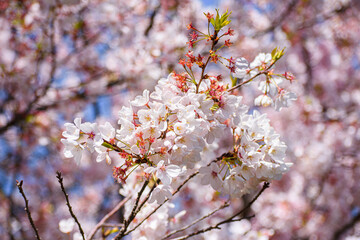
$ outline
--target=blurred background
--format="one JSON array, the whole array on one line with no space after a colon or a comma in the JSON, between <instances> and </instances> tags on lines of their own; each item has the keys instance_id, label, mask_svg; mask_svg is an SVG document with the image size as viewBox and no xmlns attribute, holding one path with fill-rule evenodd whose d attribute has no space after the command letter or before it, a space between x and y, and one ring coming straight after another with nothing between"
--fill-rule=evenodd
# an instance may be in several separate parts
<instances>
[{"instance_id":1,"label":"blurred background","mask_svg":"<svg viewBox=\"0 0 360 240\"><path fill-rule=\"evenodd\" d=\"M253 206L256 217L250 220L254 230L271 229L270 239L360 239L360 129L360 0L226 0L222 1L198 0L193 1L167 0L94 0L90 1L70 0L10 0L0 2L0 235L2 239L35 239L24 209L24 202L16 187L16 180L24 180L24 190L27 195L34 220L43 239L69 239L58 228L59 220L69 217L64 197L56 180L56 171L61 171L74 209L87 232L122 198L118 192L120 187L112 178L111 166L103 162L99 164L92 155L85 155L79 166L73 160L64 158L60 141L64 125L79 116L85 121L110 122L116 127L118 110L146 88L152 90L159 79L180 68L178 61L187 51L188 32L186 27L190 22L199 29L206 29L207 21L202 12L215 12L215 8L232 11L230 27L236 31L231 40L234 44L224 55L247 58L250 63L259 52L270 52L274 47L286 48L286 53L276 66L278 72L291 71L297 78L289 88L298 94L298 100L289 108L279 112L272 109L255 108L268 114L274 127L288 146L287 159L295 164L281 181L275 181ZM260 93L255 84L240 90L246 101L254 110L253 101ZM215 70L229 76L228 69L219 67ZM228 239L239 239L233 232Z\"/></svg>"}]
</instances>

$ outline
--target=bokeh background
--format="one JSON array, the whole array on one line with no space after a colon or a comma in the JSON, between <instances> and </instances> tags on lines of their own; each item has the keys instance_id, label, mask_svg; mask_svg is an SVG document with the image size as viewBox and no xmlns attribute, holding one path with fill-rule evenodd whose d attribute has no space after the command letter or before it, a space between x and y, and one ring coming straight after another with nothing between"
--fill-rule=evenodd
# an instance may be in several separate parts
<instances>
[{"instance_id":1,"label":"bokeh background","mask_svg":"<svg viewBox=\"0 0 360 240\"><path fill-rule=\"evenodd\" d=\"M79 166L73 160L64 158L60 141L64 122L72 122L75 117L82 117L85 121L110 122L116 126L118 109L146 88L152 90L159 79L180 68L177 62L187 51L188 32L185 26L190 22L199 29L207 27L203 12L228 9L232 11L230 26L236 31L231 40L234 44L226 56L244 57L251 61L259 52L270 52L275 47L286 48L286 54L275 67L280 71L291 71L297 78L289 88L298 94L298 100L288 109L278 112L272 109L255 108L268 114L274 127L288 146L287 159L295 164L281 181L275 181L253 206L254 217L249 222L254 231L272 233L255 239L360 239L360 122L360 0L227 0L223 1L137 0L130 1L116 0L20 0L0 1L0 239L35 239L24 209L24 202L16 187L16 180L23 180L33 217L43 239L69 239L58 228L59 220L70 217L56 177L56 171L61 171L74 209L87 232L120 200L119 185L113 180L110 166L103 162L98 164L92 155L85 155ZM255 84L240 90L246 101L254 110L253 99L260 93ZM222 239L241 239L242 228L250 228L243 225L231 225ZM219 67L215 70L229 76L228 69ZM220 235L209 235L207 239L220 239ZM113 220L121 219L120 213Z\"/></svg>"}]
</instances>

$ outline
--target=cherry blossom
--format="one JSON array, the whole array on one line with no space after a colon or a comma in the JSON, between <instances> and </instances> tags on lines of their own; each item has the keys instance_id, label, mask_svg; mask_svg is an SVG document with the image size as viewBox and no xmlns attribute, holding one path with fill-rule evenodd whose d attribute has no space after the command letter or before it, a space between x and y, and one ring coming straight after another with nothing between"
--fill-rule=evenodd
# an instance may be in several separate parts
<instances>
[{"instance_id":1,"label":"cherry blossom","mask_svg":"<svg viewBox=\"0 0 360 240\"><path fill-rule=\"evenodd\" d=\"M62 219L59 223L59 227L60 231L64 233L68 233L72 232L75 225L75 222L73 218L69 218L67 219Z\"/></svg>"}]
</instances>

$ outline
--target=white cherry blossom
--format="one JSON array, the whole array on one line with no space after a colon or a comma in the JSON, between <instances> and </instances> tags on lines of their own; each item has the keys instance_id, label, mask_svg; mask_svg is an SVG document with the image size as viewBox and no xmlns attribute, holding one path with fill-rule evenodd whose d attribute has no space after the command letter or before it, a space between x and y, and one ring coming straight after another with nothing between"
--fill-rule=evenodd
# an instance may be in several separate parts
<instances>
[{"instance_id":1,"label":"white cherry blossom","mask_svg":"<svg viewBox=\"0 0 360 240\"><path fill-rule=\"evenodd\" d=\"M241 57L239 58L237 58L235 64L235 73L234 71L233 76L237 78L242 79L245 77L248 72L249 68L249 64L247 60L245 58Z\"/></svg>"},{"instance_id":2,"label":"white cherry blossom","mask_svg":"<svg viewBox=\"0 0 360 240\"><path fill-rule=\"evenodd\" d=\"M157 167L148 167L147 169L143 170L148 173L155 173L155 176L160 179L163 184L166 185L170 185L172 178L176 177L181 173L181 169L179 166L173 165L169 165L165 166L165 164L163 160L161 160L157 165Z\"/></svg>"},{"instance_id":3,"label":"white cherry blossom","mask_svg":"<svg viewBox=\"0 0 360 240\"><path fill-rule=\"evenodd\" d=\"M80 132L81 118L75 118L74 123L76 124L69 123L65 123L64 126L66 127L66 131L65 131L61 134L66 138L75 140L79 139L80 135Z\"/></svg>"},{"instance_id":4,"label":"white cherry blossom","mask_svg":"<svg viewBox=\"0 0 360 240\"><path fill-rule=\"evenodd\" d=\"M220 190L222 183L221 176L220 172L221 170L217 164L213 162L210 166L208 166L200 168L201 183L204 185L210 184L214 190Z\"/></svg>"},{"instance_id":5,"label":"white cherry blossom","mask_svg":"<svg viewBox=\"0 0 360 240\"><path fill-rule=\"evenodd\" d=\"M257 106L261 106L266 107L272 104L273 102L273 100L267 95L264 94L259 96L254 100L254 104Z\"/></svg>"},{"instance_id":6,"label":"white cherry blossom","mask_svg":"<svg viewBox=\"0 0 360 240\"><path fill-rule=\"evenodd\" d=\"M172 197L171 188L167 185L158 185L154 190L152 193L150 198L148 202L151 203L152 203L155 201L159 204L163 203L166 199L167 198L171 199L170 198Z\"/></svg>"},{"instance_id":7,"label":"white cherry blossom","mask_svg":"<svg viewBox=\"0 0 360 240\"><path fill-rule=\"evenodd\" d=\"M59 223L59 228L61 232L65 233L69 233L74 230L73 229L75 225L75 220L73 218L70 218L66 219L62 219Z\"/></svg>"},{"instance_id":8,"label":"white cherry blossom","mask_svg":"<svg viewBox=\"0 0 360 240\"><path fill-rule=\"evenodd\" d=\"M292 92L284 91L286 90L281 90L276 98L275 103L275 108L278 112L279 111L284 107L288 107L291 103L291 102L296 100L297 98L296 94Z\"/></svg>"},{"instance_id":9,"label":"white cherry blossom","mask_svg":"<svg viewBox=\"0 0 360 240\"><path fill-rule=\"evenodd\" d=\"M149 90L145 89L142 96L137 96L134 100L130 102L132 106L135 106L140 107L146 105L149 101Z\"/></svg>"}]
</instances>

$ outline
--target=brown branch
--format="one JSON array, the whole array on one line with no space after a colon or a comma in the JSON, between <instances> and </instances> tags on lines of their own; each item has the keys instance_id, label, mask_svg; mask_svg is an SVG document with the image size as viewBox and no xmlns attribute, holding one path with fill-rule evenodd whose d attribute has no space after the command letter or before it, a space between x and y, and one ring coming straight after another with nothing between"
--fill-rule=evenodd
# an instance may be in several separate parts
<instances>
[{"instance_id":1,"label":"brown branch","mask_svg":"<svg viewBox=\"0 0 360 240\"><path fill-rule=\"evenodd\" d=\"M211 54L210 54L207 59L205 63L201 68L202 68L200 80L199 81L196 85L196 93L198 93L199 89L201 83L205 77L205 70L211 58ZM218 42L218 36L217 38L218 32L216 31L214 31L214 33L211 37L212 42L211 51L213 51L215 47L215 46Z\"/></svg>"},{"instance_id":2,"label":"brown branch","mask_svg":"<svg viewBox=\"0 0 360 240\"><path fill-rule=\"evenodd\" d=\"M226 202L220 206L216 209L208 214L194 221L190 224L178 230L175 230L166 235L162 240L164 240L175 234L190 228L191 227L201 221L211 216L220 210L229 206L230 204L227 202Z\"/></svg>"},{"instance_id":3,"label":"brown branch","mask_svg":"<svg viewBox=\"0 0 360 240\"><path fill-rule=\"evenodd\" d=\"M104 226L108 226L104 223L112 216L122 207L123 207L126 202L132 197L130 196L128 196L120 202L107 214L106 214L94 228L89 235L88 239L91 240L94 236L99 228L103 227Z\"/></svg>"},{"instance_id":4,"label":"brown branch","mask_svg":"<svg viewBox=\"0 0 360 240\"><path fill-rule=\"evenodd\" d=\"M161 6L161 4L159 4L154 10L151 14L150 16L150 20L149 24L144 33L145 36L148 36L151 29L152 29L154 22L155 17L159 10Z\"/></svg>"},{"instance_id":5,"label":"brown branch","mask_svg":"<svg viewBox=\"0 0 360 240\"><path fill-rule=\"evenodd\" d=\"M270 184L267 182L265 182L262 188L256 196L255 196L251 202L249 202L247 206L246 206L241 210L230 217L216 224L187 235L176 239L179 240L184 240L196 235L197 235L210 231L214 229L220 229L220 225L224 225L223 224L232 222L236 221L240 221L244 218L235 219L235 218L243 213L249 208L251 207L251 206L259 197L269 186Z\"/></svg>"},{"instance_id":6,"label":"brown branch","mask_svg":"<svg viewBox=\"0 0 360 240\"><path fill-rule=\"evenodd\" d=\"M66 200L66 204L68 207L70 213L73 219L74 219L78 226L83 239L84 240L85 240L85 237L84 232L76 216L72 210L72 208L70 204L68 196L69 196L66 192L66 191L63 184L63 179L60 171L57 171L57 176L56 176L60 184L62 192L64 193Z\"/></svg>"},{"instance_id":7,"label":"brown branch","mask_svg":"<svg viewBox=\"0 0 360 240\"><path fill-rule=\"evenodd\" d=\"M111 223L107 224L105 223L101 225L101 227L114 228L118 228L123 227L123 224L109 224Z\"/></svg>"},{"instance_id":8,"label":"brown branch","mask_svg":"<svg viewBox=\"0 0 360 240\"><path fill-rule=\"evenodd\" d=\"M22 187L23 183L22 179L20 182L16 181L18 183L16 184L19 190L19 191L24 199L25 203L25 210L29 219L31 225L34 231L35 231L36 239L39 240L41 239L39 235L38 231L35 225L31 216L31 213L29 209L28 203L28 199L27 199Z\"/></svg>"},{"instance_id":9,"label":"brown branch","mask_svg":"<svg viewBox=\"0 0 360 240\"><path fill-rule=\"evenodd\" d=\"M137 210L140 199L144 191L148 185L149 184L149 180L146 180L143 185L141 189L138 193L138 195L132 210L128 218L123 222L124 226L123 227L115 237L115 239L120 239L127 234L125 233L130 224L136 216L138 212Z\"/></svg>"},{"instance_id":10,"label":"brown branch","mask_svg":"<svg viewBox=\"0 0 360 240\"><path fill-rule=\"evenodd\" d=\"M125 236L137 229L143 223L150 217L162 206L168 201L171 200L167 198L163 203L158 206L151 212L139 223L132 229L123 234ZM185 179L183 183L172 193L172 196L176 195L185 185L186 183L194 177L199 174L199 171L196 171ZM207 164L208 167L209 165L210 167L211 163L220 161L224 158L223 157L230 153L224 153L224 154ZM121 238L117 238L118 240Z\"/></svg>"},{"instance_id":11,"label":"brown branch","mask_svg":"<svg viewBox=\"0 0 360 240\"><path fill-rule=\"evenodd\" d=\"M157 184L161 181L158 180L152 187L147 195L136 211L135 214L136 215L138 214L146 202L147 202L155 188L156 188Z\"/></svg>"},{"instance_id":12,"label":"brown branch","mask_svg":"<svg viewBox=\"0 0 360 240\"><path fill-rule=\"evenodd\" d=\"M276 62L277 61L273 61L265 70L259 72L255 75L249 79L229 89L226 91L230 92L238 88L239 88L245 84L246 84L250 82L257 77L263 74L267 74L267 73Z\"/></svg>"},{"instance_id":13,"label":"brown branch","mask_svg":"<svg viewBox=\"0 0 360 240\"><path fill-rule=\"evenodd\" d=\"M123 236L125 236L137 229L138 227L150 217L162 206L168 201L169 201L168 197L163 203L158 206L151 212L139 223L132 229L126 232ZM181 189L187 182L198 174L199 174L199 171L196 171L196 172L192 174L174 191L172 195L173 196L178 193ZM118 240L121 238L116 238L116 240Z\"/></svg>"}]
</instances>

